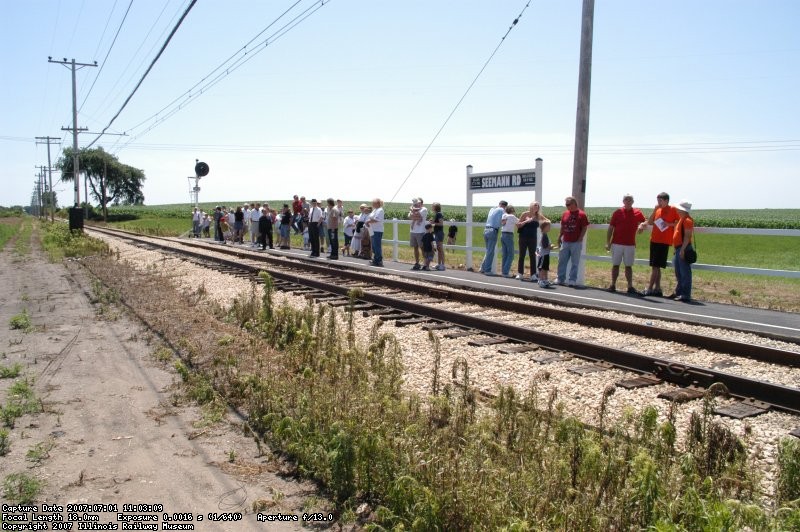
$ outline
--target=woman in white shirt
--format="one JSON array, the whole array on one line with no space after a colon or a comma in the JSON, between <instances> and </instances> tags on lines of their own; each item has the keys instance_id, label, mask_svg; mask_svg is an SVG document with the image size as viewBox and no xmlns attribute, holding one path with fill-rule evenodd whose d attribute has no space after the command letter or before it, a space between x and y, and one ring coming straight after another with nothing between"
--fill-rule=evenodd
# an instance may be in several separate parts
<instances>
[{"instance_id":1,"label":"woman in white shirt","mask_svg":"<svg viewBox=\"0 0 800 532\"><path fill-rule=\"evenodd\" d=\"M369 228L371 235L371 242L373 255L373 259L371 263L374 266L383 267L382 242L382 237L384 229L384 214L383 201L379 198L375 198L372 202L373 209L366 223Z\"/></svg>"}]
</instances>

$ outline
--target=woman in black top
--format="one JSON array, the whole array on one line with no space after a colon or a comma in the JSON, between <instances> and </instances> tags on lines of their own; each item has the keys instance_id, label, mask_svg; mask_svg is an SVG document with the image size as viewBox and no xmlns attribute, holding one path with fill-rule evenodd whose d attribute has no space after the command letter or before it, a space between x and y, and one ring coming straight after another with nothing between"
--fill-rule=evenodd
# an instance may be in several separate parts
<instances>
[{"instance_id":1,"label":"woman in black top","mask_svg":"<svg viewBox=\"0 0 800 532\"><path fill-rule=\"evenodd\" d=\"M286 250L290 249L290 229L293 216L288 204L284 204L280 219L280 227L279 229L281 238L280 249L284 249Z\"/></svg>"},{"instance_id":2,"label":"woman in black top","mask_svg":"<svg viewBox=\"0 0 800 532\"><path fill-rule=\"evenodd\" d=\"M432 204L432 209L434 213L433 226L433 235L436 245L438 265L437 265L436 269L440 271L445 270L444 243L444 217L442 213L441 204L437 202Z\"/></svg>"},{"instance_id":3,"label":"woman in black top","mask_svg":"<svg viewBox=\"0 0 800 532\"><path fill-rule=\"evenodd\" d=\"M523 279L526 253L528 255L530 264L530 281L537 281L536 270L536 260L535 255L537 244L537 233L540 222L547 219L540 214L540 206L538 202L534 202L529 205L529 210L523 213L520 217L519 221L516 225L518 230L519 246L518 273L515 278L521 280Z\"/></svg>"}]
</instances>

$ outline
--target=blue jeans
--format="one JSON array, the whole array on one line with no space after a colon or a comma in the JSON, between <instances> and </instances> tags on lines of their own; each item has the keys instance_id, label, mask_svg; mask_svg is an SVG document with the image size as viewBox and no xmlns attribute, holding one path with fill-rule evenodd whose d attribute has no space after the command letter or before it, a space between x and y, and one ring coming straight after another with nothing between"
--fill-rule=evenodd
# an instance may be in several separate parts
<instances>
[{"instance_id":1,"label":"blue jeans","mask_svg":"<svg viewBox=\"0 0 800 532\"><path fill-rule=\"evenodd\" d=\"M371 237L371 241L373 257L373 263L383 265L382 244L382 238L383 232L374 232Z\"/></svg>"},{"instance_id":2,"label":"blue jeans","mask_svg":"<svg viewBox=\"0 0 800 532\"><path fill-rule=\"evenodd\" d=\"M582 242L577 242L562 242L559 253L558 268L558 282L563 283L566 281L570 283L577 283L578 271L581 255ZM568 261L570 264L569 276L567 279L567 267Z\"/></svg>"},{"instance_id":3,"label":"blue jeans","mask_svg":"<svg viewBox=\"0 0 800 532\"><path fill-rule=\"evenodd\" d=\"M509 274L512 263L515 255L514 244L514 232L501 232L501 250L502 258L501 265L502 273L504 276Z\"/></svg>"},{"instance_id":4,"label":"blue jeans","mask_svg":"<svg viewBox=\"0 0 800 532\"><path fill-rule=\"evenodd\" d=\"M484 232L484 236L486 248L486 255L479 270L484 273L494 273L495 267L495 253L498 236L498 230L487 227Z\"/></svg>"},{"instance_id":5,"label":"blue jeans","mask_svg":"<svg viewBox=\"0 0 800 532\"><path fill-rule=\"evenodd\" d=\"M677 282L675 290L675 294L683 299L687 300L691 299L692 283L692 275L691 264L680 258L680 247L676 247L673 259L673 266ZM691 243L687 248L687 249L691 248Z\"/></svg>"},{"instance_id":6,"label":"blue jeans","mask_svg":"<svg viewBox=\"0 0 800 532\"><path fill-rule=\"evenodd\" d=\"M330 244L330 256L333 258L338 258L338 229L332 229L328 228L328 240Z\"/></svg>"}]
</instances>

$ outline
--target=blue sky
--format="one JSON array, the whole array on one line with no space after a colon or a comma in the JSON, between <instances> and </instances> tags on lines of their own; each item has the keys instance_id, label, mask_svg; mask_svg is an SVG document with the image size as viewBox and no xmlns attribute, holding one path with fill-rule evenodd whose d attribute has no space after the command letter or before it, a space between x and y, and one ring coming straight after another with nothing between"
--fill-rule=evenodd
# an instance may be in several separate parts
<instances>
[{"instance_id":1,"label":"blue sky","mask_svg":"<svg viewBox=\"0 0 800 532\"><path fill-rule=\"evenodd\" d=\"M581 0L533 1L416 170L413 166L524 5L524 1L332 0L243 64L148 132L151 121L135 127L185 93L297 1L199 0L143 84L108 131L129 133L128 137L104 137L96 143L147 174L144 194L148 204L188 202L189 181L196 158L209 163L212 173L201 181L201 201L283 199L295 194L356 200L378 197L404 202L415 196L448 204L465 204L465 166L484 172L532 167L537 156L543 158L543 193L545 205L558 205L571 190L581 12ZM800 33L800 2L793 0L670 1L596 0L586 205L614 206L626 191L635 194L637 206L651 208L656 194L666 189L676 201L687 197L699 208L795 208L800 190ZM84 68L78 72L79 126L100 132L117 112L189 0L0 0L6 24L0 39L6 82L0 85L0 97L8 105L0 122L1 204L29 204L37 166L47 164L46 148L35 144L34 136L57 136L73 142L60 128L71 126L70 71L47 61L47 57L105 62L103 68ZM260 43L314 1L302 0L288 15L255 41ZM72 185L58 184L60 203L72 204ZM533 194L518 193L505 199L526 205ZM111 43L129 4L131 9L109 54ZM478 204L496 203L497 196L476 196ZM97 135L80 134L82 147Z\"/></svg>"}]
</instances>

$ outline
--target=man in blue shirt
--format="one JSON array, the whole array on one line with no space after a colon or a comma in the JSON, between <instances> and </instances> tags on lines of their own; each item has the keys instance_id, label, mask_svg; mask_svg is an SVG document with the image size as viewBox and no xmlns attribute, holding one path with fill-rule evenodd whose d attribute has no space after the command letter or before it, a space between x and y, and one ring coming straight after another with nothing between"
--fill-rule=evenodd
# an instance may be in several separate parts
<instances>
[{"instance_id":1,"label":"man in blue shirt","mask_svg":"<svg viewBox=\"0 0 800 532\"><path fill-rule=\"evenodd\" d=\"M495 270L496 264L495 257L495 253L502 216L508 204L506 201L500 201L497 207L491 209L487 217L484 235L486 250L486 255L483 261L480 269L481 273L492 276L496 275Z\"/></svg>"}]
</instances>

